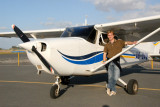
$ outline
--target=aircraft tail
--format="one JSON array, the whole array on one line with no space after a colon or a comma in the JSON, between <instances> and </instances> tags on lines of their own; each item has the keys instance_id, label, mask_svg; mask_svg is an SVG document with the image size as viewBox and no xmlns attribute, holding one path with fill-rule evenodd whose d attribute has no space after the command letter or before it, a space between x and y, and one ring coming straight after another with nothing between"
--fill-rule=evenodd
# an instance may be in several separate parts
<instances>
[{"instance_id":1,"label":"aircraft tail","mask_svg":"<svg viewBox=\"0 0 160 107\"><path fill-rule=\"evenodd\" d=\"M160 41L156 42L154 42L154 47L155 45L154 50L155 55L156 54L160 54Z\"/></svg>"}]
</instances>

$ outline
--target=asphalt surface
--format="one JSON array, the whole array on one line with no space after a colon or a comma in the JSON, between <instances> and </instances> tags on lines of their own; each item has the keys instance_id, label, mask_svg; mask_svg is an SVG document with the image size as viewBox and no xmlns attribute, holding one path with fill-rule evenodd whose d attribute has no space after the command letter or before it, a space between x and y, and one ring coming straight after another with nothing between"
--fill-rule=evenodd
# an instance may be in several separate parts
<instances>
[{"instance_id":1,"label":"asphalt surface","mask_svg":"<svg viewBox=\"0 0 160 107\"><path fill-rule=\"evenodd\" d=\"M107 76L107 74L104 74L87 77L73 77L69 86L61 85L61 95L59 98L55 99L50 98L50 89L55 80L53 76L42 72L42 75L36 75L37 71L35 67L34 67L27 61L21 63L19 67L17 65L15 61L10 62L9 60L13 60L17 55L7 55L3 55L3 58L0 54L1 61L0 66L0 107L57 107L55 106L62 107L101 107L156 107L160 107L160 69L146 69L146 64L144 68L144 66L137 65L124 69L121 78L127 82L131 79L136 79L139 84L139 91L137 95L130 95L126 93L124 89L117 86L117 95L112 97L108 96L105 92L105 87ZM25 61L27 57L24 55L20 58ZM8 62L4 62L7 57ZM117 83L120 85L122 84Z\"/></svg>"}]
</instances>

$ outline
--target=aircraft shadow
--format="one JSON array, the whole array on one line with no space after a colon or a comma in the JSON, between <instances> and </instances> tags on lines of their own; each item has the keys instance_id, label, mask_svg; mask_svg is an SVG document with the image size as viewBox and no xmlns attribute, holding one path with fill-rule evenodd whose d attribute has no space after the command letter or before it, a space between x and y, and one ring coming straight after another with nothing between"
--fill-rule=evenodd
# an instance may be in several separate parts
<instances>
[{"instance_id":1,"label":"aircraft shadow","mask_svg":"<svg viewBox=\"0 0 160 107\"><path fill-rule=\"evenodd\" d=\"M101 74L90 76L76 76L73 78L71 80L69 85L67 85L67 87L62 89L60 93L60 96L62 96L68 89L77 85L93 84L94 84L102 82L108 82L108 75L106 72L105 74ZM134 65L134 66L129 67L131 68L125 68L121 70L124 72L121 72L121 77L131 74L136 73L151 74L160 74L160 70L158 69L147 69L143 67L138 65ZM116 85L123 88L124 87L120 84L118 84ZM103 107L107 107L105 104ZM125 88L124 90L126 91Z\"/></svg>"},{"instance_id":2,"label":"aircraft shadow","mask_svg":"<svg viewBox=\"0 0 160 107\"><path fill-rule=\"evenodd\" d=\"M102 82L106 81L106 83L108 79L108 75L107 73L105 74L100 74L86 77L82 76L76 76L73 78L71 80L70 84L75 85L89 84L93 84ZM131 74L136 73L151 74L160 74L160 70L158 69L147 69L143 67L138 65L134 65L134 66L129 67L131 68L126 68L122 69L121 76L121 77Z\"/></svg>"}]
</instances>

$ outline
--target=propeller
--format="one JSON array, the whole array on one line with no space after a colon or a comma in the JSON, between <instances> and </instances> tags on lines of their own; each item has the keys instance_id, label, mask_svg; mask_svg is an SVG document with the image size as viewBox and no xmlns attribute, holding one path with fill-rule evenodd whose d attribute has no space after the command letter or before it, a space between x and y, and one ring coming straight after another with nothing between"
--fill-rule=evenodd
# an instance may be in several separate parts
<instances>
[{"instance_id":1,"label":"propeller","mask_svg":"<svg viewBox=\"0 0 160 107\"><path fill-rule=\"evenodd\" d=\"M29 46L30 44L24 42L29 42L30 40L28 38L17 26L13 25L12 26L12 27L15 32L18 36L18 37L25 43L21 45L23 48L24 46L24 48ZM42 62L46 67L48 70L52 72L53 70L53 69L44 57L39 53L35 47L36 46L32 46L32 50ZM26 45L27 45L27 46L26 47Z\"/></svg>"}]
</instances>

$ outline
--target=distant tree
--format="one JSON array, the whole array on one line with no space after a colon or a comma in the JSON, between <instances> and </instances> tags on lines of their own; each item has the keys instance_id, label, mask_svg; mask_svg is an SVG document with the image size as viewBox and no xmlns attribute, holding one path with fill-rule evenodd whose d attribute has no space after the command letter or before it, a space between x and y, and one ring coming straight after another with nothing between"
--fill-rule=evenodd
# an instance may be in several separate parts
<instances>
[{"instance_id":1,"label":"distant tree","mask_svg":"<svg viewBox=\"0 0 160 107\"><path fill-rule=\"evenodd\" d=\"M13 46L9 49L12 50L18 50L22 49L22 48L15 46Z\"/></svg>"}]
</instances>

